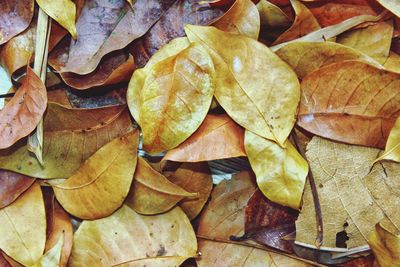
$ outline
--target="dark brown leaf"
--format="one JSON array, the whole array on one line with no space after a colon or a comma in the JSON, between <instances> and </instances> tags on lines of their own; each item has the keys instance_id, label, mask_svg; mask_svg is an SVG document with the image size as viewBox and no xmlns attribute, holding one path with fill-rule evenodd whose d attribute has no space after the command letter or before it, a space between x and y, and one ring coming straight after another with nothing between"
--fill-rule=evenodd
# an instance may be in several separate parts
<instances>
[{"instance_id":1,"label":"dark brown leaf","mask_svg":"<svg viewBox=\"0 0 400 267\"><path fill-rule=\"evenodd\" d=\"M6 207L16 199L26 190L34 183L35 179L31 178L27 176L9 171L4 170L0 170L0 209Z\"/></svg>"}]
</instances>

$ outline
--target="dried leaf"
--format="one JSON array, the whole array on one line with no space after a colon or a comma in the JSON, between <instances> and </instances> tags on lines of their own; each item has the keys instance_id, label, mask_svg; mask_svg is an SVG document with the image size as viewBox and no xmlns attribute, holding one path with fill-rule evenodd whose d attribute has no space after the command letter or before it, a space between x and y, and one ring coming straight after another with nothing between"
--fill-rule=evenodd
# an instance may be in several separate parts
<instances>
[{"instance_id":1,"label":"dried leaf","mask_svg":"<svg viewBox=\"0 0 400 267\"><path fill-rule=\"evenodd\" d=\"M388 267L393 266L400 265L400 234L395 234L391 232L379 223L375 225L375 230L370 234L368 242L374 255L376 259L377 265L381 267Z\"/></svg>"},{"instance_id":2,"label":"dried leaf","mask_svg":"<svg viewBox=\"0 0 400 267\"><path fill-rule=\"evenodd\" d=\"M143 138L143 148L150 153L158 153L175 147L185 140L200 126L206 115L210 107L214 90L214 67L212 61L207 52L200 44L191 44L190 46L175 55L157 63L146 69L148 72L143 82L143 86L140 92L139 107L139 119L135 117L141 127Z\"/></svg>"},{"instance_id":3,"label":"dried leaf","mask_svg":"<svg viewBox=\"0 0 400 267\"><path fill-rule=\"evenodd\" d=\"M123 204L121 208L110 216L102 219L91 221L83 221L74 236L74 245L71 258L69 264L72 266L102 266L106 267L119 265L142 266L179 266L185 259L195 256L197 249L197 245L194 232L190 222L182 210L178 207L164 214L152 216L143 216L138 214ZM115 244L123 244L121 247Z\"/></svg>"},{"instance_id":4,"label":"dried leaf","mask_svg":"<svg viewBox=\"0 0 400 267\"><path fill-rule=\"evenodd\" d=\"M62 254L62 250L64 243L64 235L61 235L57 243L41 257L39 261L31 267L56 267L60 266L60 262Z\"/></svg>"},{"instance_id":5,"label":"dried leaf","mask_svg":"<svg viewBox=\"0 0 400 267\"><path fill-rule=\"evenodd\" d=\"M9 205L19 197L23 193L35 182L34 178L29 177L17 173L4 170L0 170L0 209L5 207Z\"/></svg>"},{"instance_id":6,"label":"dried leaf","mask_svg":"<svg viewBox=\"0 0 400 267\"><path fill-rule=\"evenodd\" d=\"M354 48L368 55L376 60L381 63L385 62L385 61L389 54L393 32L393 24L388 22L381 22L374 25L369 26L365 28L360 29L356 29L352 31L345 32L337 38L337 42L344 45Z\"/></svg>"},{"instance_id":7,"label":"dried leaf","mask_svg":"<svg viewBox=\"0 0 400 267\"><path fill-rule=\"evenodd\" d=\"M179 186L185 190L192 193L196 193L199 195L194 198L187 198L180 201L179 205L186 214L190 220L193 220L200 212L209 198L213 185L211 174L207 162L203 162L201 163L185 163L180 166L177 170L167 177L173 183Z\"/></svg>"},{"instance_id":8,"label":"dried leaf","mask_svg":"<svg viewBox=\"0 0 400 267\"><path fill-rule=\"evenodd\" d=\"M381 155L379 157L376 161L383 160L390 160L400 162L400 116L396 121L393 127L390 132L386 145L384 153Z\"/></svg>"},{"instance_id":9,"label":"dried leaf","mask_svg":"<svg viewBox=\"0 0 400 267\"><path fill-rule=\"evenodd\" d=\"M254 240L260 243L289 253L293 253L292 242L293 241L285 240L285 237L296 232L295 221L299 213L294 210L277 204L270 201L262 194L260 190L257 190L251 197L248 202L245 211L245 234Z\"/></svg>"},{"instance_id":10,"label":"dried leaf","mask_svg":"<svg viewBox=\"0 0 400 267\"><path fill-rule=\"evenodd\" d=\"M79 167L82 163L101 147L113 139L122 135L132 130L132 125L129 113L126 106L116 106L93 109L70 109L54 104L50 103L44 118L44 150L44 168L27 150L24 140L7 150L0 151L0 168L14 171L34 177L47 179L56 178L67 178L73 174Z\"/></svg>"},{"instance_id":11,"label":"dried leaf","mask_svg":"<svg viewBox=\"0 0 400 267\"><path fill-rule=\"evenodd\" d=\"M166 177L155 170L143 159L139 157L131 189L126 199L125 204L127 205L137 212L143 214L155 214L162 213L169 210L175 206L178 202L186 197L190 197L197 196L197 194L188 192L177 185L169 181Z\"/></svg>"},{"instance_id":12,"label":"dried leaf","mask_svg":"<svg viewBox=\"0 0 400 267\"><path fill-rule=\"evenodd\" d=\"M306 179L308 172L308 164L297 151L292 144L288 141L284 144L284 149L274 142L263 138L251 132L245 131L245 148L252 168L257 178L257 184L264 195L270 200L281 205L290 207L294 209L299 209Z\"/></svg>"},{"instance_id":13,"label":"dried leaf","mask_svg":"<svg viewBox=\"0 0 400 267\"><path fill-rule=\"evenodd\" d=\"M343 45L332 42L293 42L279 49L276 53L277 55L291 66L301 80L308 74L326 65L347 60L357 60L365 62L378 67L382 66L373 59L359 51Z\"/></svg>"},{"instance_id":14,"label":"dried leaf","mask_svg":"<svg viewBox=\"0 0 400 267\"><path fill-rule=\"evenodd\" d=\"M386 8L398 17L400 17L400 7L397 1L395 0L377 0L380 4Z\"/></svg>"},{"instance_id":15,"label":"dried leaf","mask_svg":"<svg viewBox=\"0 0 400 267\"><path fill-rule=\"evenodd\" d=\"M390 50L389 56L386 60L383 65L385 68L386 69L390 71L400 73L400 56L397 54L391 51Z\"/></svg>"},{"instance_id":16,"label":"dried leaf","mask_svg":"<svg viewBox=\"0 0 400 267\"><path fill-rule=\"evenodd\" d=\"M265 0L262 0L258 2L257 7L258 10L260 15L260 22L261 26L266 28L268 30L274 28L286 28L288 27L292 24L290 20L286 14L277 6Z\"/></svg>"},{"instance_id":17,"label":"dried leaf","mask_svg":"<svg viewBox=\"0 0 400 267\"><path fill-rule=\"evenodd\" d=\"M131 42L146 33L149 28L158 20L164 11L169 7L172 2L171 0L137 0L132 7L126 4L125 0L117 0L111 3L107 0L86 0L76 24L78 39L71 42L68 56L68 60L59 72L71 72L83 75L92 72L97 66L103 56L113 51L121 49L128 45ZM130 25L136 25L134 28ZM102 21L106 18L105 22Z\"/></svg>"},{"instance_id":18,"label":"dried leaf","mask_svg":"<svg viewBox=\"0 0 400 267\"><path fill-rule=\"evenodd\" d=\"M212 24L212 25L221 30L232 33L241 34L257 40L259 35L260 27L260 16L256 6L251 0L236 0L234 3L226 13Z\"/></svg>"},{"instance_id":19,"label":"dried leaf","mask_svg":"<svg viewBox=\"0 0 400 267\"><path fill-rule=\"evenodd\" d=\"M317 30L321 28L318 22L307 7L303 5L300 1L295 0L291 0L291 3L296 14L295 20L290 28L280 36L278 38L273 44L278 44L296 39L306 35Z\"/></svg>"},{"instance_id":20,"label":"dried leaf","mask_svg":"<svg viewBox=\"0 0 400 267\"><path fill-rule=\"evenodd\" d=\"M398 92L398 85L400 81L400 75L376 68L358 61L347 61L333 64L319 69L306 76L301 82L302 95L298 117L298 125L310 132L328 138L348 143L377 147L384 147L390 130L400 113L400 96Z\"/></svg>"},{"instance_id":21,"label":"dried leaf","mask_svg":"<svg viewBox=\"0 0 400 267\"><path fill-rule=\"evenodd\" d=\"M243 172L233 177L231 180L225 180L216 186L212 193L211 200L202 214L199 223L199 228L197 234L200 236L199 241L199 250L203 255L196 259L198 267L209 266L301 266L309 266L301 262L280 254L273 253L249 246L245 246L229 243L229 237L233 235L239 236L243 234L244 219L246 203L256 189L256 188L250 173ZM212 239L225 240L227 242L220 242L212 241Z\"/></svg>"},{"instance_id":22,"label":"dried leaf","mask_svg":"<svg viewBox=\"0 0 400 267\"><path fill-rule=\"evenodd\" d=\"M139 140L139 131L133 131L108 143L97 151L81 165L79 169L69 178L64 182L53 187L55 195L57 199L65 210L76 217L84 219L95 219L104 217L109 215L119 208L128 194L136 166L137 148Z\"/></svg>"},{"instance_id":23,"label":"dried leaf","mask_svg":"<svg viewBox=\"0 0 400 267\"><path fill-rule=\"evenodd\" d=\"M36 0L40 8L56 21L67 30L68 30L74 39L76 39L77 35L75 23L76 15L76 8L75 3L70 0Z\"/></svg>"},{"instance_id":24,"label":"dried leaf","mask_svg":"<svg viewBox=\"0 0 400 267\"><path fill-rule=\"evenodd\" d=\"M213 27L207 27L187 25L185 29L190 41L200 43L207 47L215 65L216 74L215 97L232 119L245 128L271 140L277 141L279 144L283 144L292 129L294 122L294 115L296 111L300 93L297 77L291 69L264 45L248 37L223 32ZM278 79L283 82L277 84Z\"/></svg>"},{"instance_id":25,"label":"dried leaf","mask_svg":"<svg viewBox=\"0 0 400 267\"><path fill-rule=\"evenodd\" d=\"M0 6L0 46L8 41L13 37L25 30L29 25L32 19L34 11L34 0L3 0Z\"/></svg>"},{"instance_id":26,"label":"dried leaf","mask_svg":"<svg viewBox=\"0 0 400 267\"><path fill-rule=\"evenodd\" d=\"M43 83L30 67L27 67L27 72L26 77L21 87L17 91L14 96L5 106L0 112L0 125L3 125L0 129L0 149L8 148L19 140L32 132L41 119L46 109L47 102L46 89Z\"/></svg>"},{"instance_id":27,"label":"dried leaf","mask_svg":"<svg viewBox=\"0 0 400 267\"><path fill-rule=\"evenodd\" d=\"M197 131L193 134L185 141L177 147L167 152L162 161L169 160L179 162L192 162L207 161L235 157L246 156L244 148L244 130L225 114L209 114Z\"/></svg>"},{"instance_id":28,"label":"dried leaf","mask_svg":"<svg viewBox=\"0 0 400 267\"><path fill-rule=\"evenodd\" d=\"M39 185L35 183L22 195L14 202L10 205L0 210L0 249L4 251L7 255L24 265L33 265L39 260L45 247L46 235L46 221L44 204L41 190Z\"/></svg>"}]
</instances>

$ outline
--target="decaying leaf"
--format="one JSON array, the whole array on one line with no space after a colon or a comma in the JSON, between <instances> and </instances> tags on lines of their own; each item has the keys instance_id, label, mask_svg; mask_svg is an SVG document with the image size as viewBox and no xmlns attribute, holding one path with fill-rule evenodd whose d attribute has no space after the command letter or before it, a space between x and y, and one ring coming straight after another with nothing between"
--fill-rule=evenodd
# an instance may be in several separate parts
<instances>
[{"instance_id":1,"label":"decaying leaf","mask_svg":"<svg viewBox=\"0 0 400 267\"><path fill-rule=\"evenodd\" d=\"M248 37L224 32L212 27L207 27L187 25L185 31L190 41L203 44L208 50L214 62L216 72L215 85L215 96L220 104L230 116L234 120L243 127L264 137L277 142L282 145L288 136L294 124L294 115L296 111L300 93L296 75L283 61L264 45Z\"/></svg>"},{"instance_id":2,"label":"decaying leaf","mask_svg":"<svg viewBox=\"0 0 400 267\"><path fill-rule=\"evenodd\" d=\"M40 121L46 109L47 102L46 89L43 83L30 67L27 67L26 77L21 87L17 91L13 97L0 112L0 149L4 149L9 147L19 140L32 132Z\"/></svg>"},{"instance_id":3,"label":"decaying leaf","mask_svg":"<svg viewBox=\"0 0 400 267\"><path fill-rule=\"evenodd\" d=\"M400 8L399 3L395 0L377 0L379 3L389 10L398 17L400 17Z\"/></svg>"},{"instance_id":4,"label":"decaying leaf","mask_svg":"<svg viewBox=\"0 0 400 267\"><path fill-rule=\"evenodd\" d=\"M41 257L39 261L31 267L56 267L60 266L60 262L62 254L62 250L64 243L64 235L61 235L57 243Z\"/></svg>"},{"instance_id":5,"label":"decaying leaf","mask_svg":"<svg viewBox=\"0 0 400 267\"><path fill-rule=\"evenodd\" d=\"M173 149L168 151L166 155L164 156L163 161L168 160L179 162L192 162L207 161L235 157L246 156L244 148L244 130L233 121L230 117L225 114L209 114L196 132L180 145Z\"/></svg>"},{"instance_id":6,"label":"decaying leaf","mask_svg":"<svg viewBox=\"0 0 400 267\"><path fill-rule=\"evenodd\" d=\"M256 5L250 0L236 0L227 12L220 18L212 24L212 25L221 30L232 33L241 34L257 40L259 35L260 27L260 16L257 9Z\"/></svg>"},{"instance_id":7,"label":"decaying leaf","mask_svg":"<svg viewBox=\"0 0 400 267\"><path fill-rule=\"evenodd\" d=\"M21 264L30 266L36 263L42 255L45 246L46 236L46 224L45 209L41 190L39 185L35 183L22 195L14 202L10 205L0 210L0 249Z\"/></svg>"},{"instance_id":8,"label":"decaying leaf","mask_svg":"<svg viewBox=\"0 0 400 267\"><path fill-rule=\"evenodd\" d=\"M194 232L189 220L182 210L178 207L166 213L160 215L148 216L139 215L127 206L123 205L122 207L110 216L102 219L91 221L83 221L74 236L74 245L69 264L72 266L102 266L106 267L119 265L140 266L179 266L185 259L195 256L197 249L197 244Z\"/></svg>"},{"instance_id":9,"label":"decaying leaf","mask_svg":"<svg viewBox=\"0 0 400 267\"><path fill-rule=\"evenodd\" d=\"M49 16L55 20L68 31L72 36L75 40L77 38L77 34L75 25L76 13L76 8L75 3L70 0L36 0L36 1L41 9L46 12L48 16Z\"/></svg>"},{"instance_id":10,"label":"decaying leaf","mask_svg":"<svg viewBox=\"0 0 400 267\"><path fill-rule=\"evenodd\" d=\"M196 193L199 195L197 197L187 198L180 201L179 205L186 214L190 220L194 219L200 212L209 198L213 185L211 174L207 163L205 161L200 163L185 163L180 166L176 171L171 174L167 176L169 181L179 186L185 190L192 193Z\"/></svg>"},{"instance_id":11,"label":"decaying leaf","mask_svg":"<svg viewBox=\"0 0 400 267\"><path fill-rule=\"evenodd\" d=\"M139 107L139 120L135 117L141 127L143 138L143 148L150 153L158 153L175 147L188 138L200 125L204 119L210 107L214 90L214 67L212 61L207 52L200 44L192 44L177 54L155 64L149 68L145 68L147 74L143 82L143 86L140 92Z\"/></svg>"},{"instance_id":12,"label":"decaying leaf","mask_svg":"<svg viewBox=\"0 0 400 267\"><path fill-rule=\"evenodd\" d=\"M69 109L59 105L50 103L44 118L44 147L43 151L44 165L42 167L32 154L27 151L26 144L23 140L14 146L6 150L0 151L0 167L9 170L35 177L48 179L55 178L68 178L77 170L82 163L101 147L113 139L122 135L132 130L132 123L126 106L115 106L92 109Z\"/></svg>"},{"instance_id":13,"label":"decaying leaf","mask_svg":"<svg viewBox=\"0 0 400 267\"><path fill-rule=\"evenodd\" d=\"M137 162L137 148L139 140L139 134L137 130L113 140L101 148L85 161L75 173L63 183L53 186L54 192L57 199L66 211L79 218L86 219L95 219L107 216L119 208L128 194Z\"/></svg>"},{"instance_id":14,"label":"decaying leaf","mask_svg":"<svg viewBox=\"0 0 400 267\"><path fill-rule=\"evenodd\" d=\"M358 61L345 61L323 67L306 76L301 82L302 94L300 108L298 114L298 125L315 134L328 138L348 143L383 148L387 139L389 132L400 113L400 96L397 91L400 83L400 75L386 71Z\"/></svg>"},{"instance_id":15,"label":"decaying leaf","mask_svg":"<svg viewBox=\"0 0 400 267\"><path fill-rule=\"evenodd\" d=\"M34 183L36 179L29 177L13 172L8 171L4 170L0 170L0 209L5 207L9 205L14 201Z\"/></svg>"},{"instance_id":16,"label":"decaying leaf","mask_svg":"<svg viewBox=\"0 0 400 267\"><path fill-rule=\"evenodd\" d=\"M4 44L13 37L18 34L25 30L29 25L32 19L34 11L34 0L3 0L0 6L0 45Z\"/></svg>"},{"instance_id":17,"label":"decaying leaf","mask_svg":"<svg viewBox=\"0 0 400 267\"><path fill-rule=\"evenodd\" d=\"M395 234L386 229L385 227L378 223L375 227L375 230L370 234L368 242L375 257L376 261L380 267L387 267L400 265L400 234Z\"/></svg>"},{"instance_id":18,"label":"decaying leaf","mask_svg":"<svg viewBox=\"0 0 400 267\"><path fill-rule=\"evenodd\" d=\"M380 64L368 56L357 50L343 45L332 42L293 42L279 49L276 53L277 55L291 66L301 80L308 74L326 65L347 60L358 60L381 68Z\"/></svg>"},{"instance_id":19,"label":"decaying leaf","mask_svg":"<svg viewBox=\"0 0 400 267\"><path fill-rule=\"evenodd\" d=\"M285 149L274 142L263 138L249 131L245 131L245 147L251 166L257 177L257 183L261 191L268 199L281 205L290 207L294 209L299 209L306 179L308 172L308 164L289 141L285 142Z\"/></svg>"},{"instance_id":20,"label":"decaying leaf","mask_svg":"<svg viewBox=\"0 0 400 267\"><path fill-rule=\"evenodd\" d=\"M127 205L137 212L143 214L158 214L169 210L175 206L178 202L186 197L196 197L198 194L188 192L177 185L170 181L163 175L155 170L143 159L139 157L131 189L125 203Z\"/></svg>"},{"instance_id":21,"label":"decaying leaf","mask_svg":"<svg viewBox=\"0 0 400 267\"><path fill-rule=\"evenodd\" d=\"M229 238L233 235L238 236L243 234L245 209L247 202L256 189L252 175L246 172L243 172L233 177L231 180L225 180L216 186L213 191L211 196L211 200L202 214L199 223L199 228L197 233L199 236L199 250L202 254L201 257L196 258L197 265L200 267L207 266L266 266L308 266L308 265L296 260L283 255L265 251L257 248L230 243ZM226 240L226 242L220 242L212 241L213 239Z\"/></svg>"},{"instance_id":22,"label":"decaying leaf","mask_svg":"<svg viewBox=\"0 0 400 267\"><path fill-rule=\"evenodd\" d=\"M382 155L381 154L377 160L390 160L400 162L400 116L396 121L393 127L390 132L386 145L384 153Z\"/></svg>"}]
</instances>

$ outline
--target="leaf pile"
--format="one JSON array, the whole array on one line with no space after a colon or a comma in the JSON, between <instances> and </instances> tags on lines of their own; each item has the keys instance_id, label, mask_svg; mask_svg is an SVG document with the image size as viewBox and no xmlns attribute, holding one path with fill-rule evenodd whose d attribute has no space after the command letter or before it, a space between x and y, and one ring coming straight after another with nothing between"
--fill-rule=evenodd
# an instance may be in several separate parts
<instances>
[{"instance_id":1,"label":"leaf pile","mask_svg":"<svg viewBox=\"0 0 400 267\"><path fill-rule=\"evenodd\" d=\"M400 2L391 0L206 0L74 0L7 0L0 4L0 64L9 77L0 77L12 83L12 88L0 88L6 101L0 110L0 266L329 266L400 266L400 54ZM33 151L32 140L37 141Z\"/></svg>"}]
</instances>

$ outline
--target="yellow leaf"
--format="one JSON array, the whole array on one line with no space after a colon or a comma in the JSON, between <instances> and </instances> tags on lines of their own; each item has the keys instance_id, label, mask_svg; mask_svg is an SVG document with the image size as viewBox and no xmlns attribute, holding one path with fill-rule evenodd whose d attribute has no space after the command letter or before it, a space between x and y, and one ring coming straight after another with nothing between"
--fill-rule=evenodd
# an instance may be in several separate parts
<instances>
[{"instance_id":1,"label":"yellow leaf","mask_svg":"<svg viewBox=\"0 0 400 267\"><path fill-rule=\"evenodd\" d=\"M177 204L181 200L186 197L190 197L197 196L197 194L188 192L177 185L169 181L166 177L155 170L143 159L139 156L131 190L125 202L130 207L137 212L143 214L158 214L169 210Z\"/></svg>"},{"instance_id":2,"label":"yellow leaf","mask_svg":"<svg viewBox=\"0 0 400 267\"><path fill-rule=\"evenodd\" d=\"M68 31L75 40L77 35L75 23L76 17L76 7L74 2L70 0L36 0L41 9L44 11L52 18L56 21Z\"/></svg>"},{"instance_id":3,"label":"yellow leaf","mask_svg":"<svg viewBox=\"0 0 400 267\"><path fill-rule=\"evenodd\" d=\"M289 141L285 142L286 147L282 148L272 141L265 139L251 132L245 131L245 147L251 166L257 177L257 183L261 191L268 199L281 205L287 206L295 209L299 209L306 179L308 172L308 166L307 162L297 151Z\"/></svg>"},{"instance_id":4,"label":"yellow leaf","mask_svg":"<svg viewBox=\"0 0 400 267\"><path fill-rule=\"evenodd\" d=\"M373 59L353 48L332 42L293 42L279 49L276 53L278 56L290 65L299 77L301 79L313 71L318 69L323 66L345 60L359 60L381 68L381 65Z\"/></svg>"},{"instance_id":5,"label":"yellow leaf","mask_svg":"<svg viewBox=\"0 0 400 267\"><path fill-rule=\"evenodd\" d=\"M39 184L35 183L23 194L14 202L8 206L0 210L0 249L15 260L24 265L30 266L36 263L41 257L45 247L46 237L46 222L44 202Z\"/></svg>"},{"instance_id":6,"label":"yellow leaf","mask_svg":"<svg viewBox=\"0 0 400 267\"><path fill-rule=\"evenodd\" d=\"M74 236L74 244L71 257L69 262L70 266L92 266L105 267L121 265L128 266L178 266L187 258L195 256L197 249L196 237L191 224L184 212L178 207L166 213L160 215L148 216L139 215L127 206L123 205L122 207L110 216L102 219L91 221L83 221Z\"/></svg>"},{"instance_id":7,"label":"yellow leaf","mask_svg":"<svg viewBox=\"0 0 400 267\"><path fill-rule=\"evenodd\" d=\"M398 162L400 162L400 117L396 120L395 124L391 130L387 141L384 153L375 161L384 160L390 160Z\"/></svg>"},{"instance_id":8,"label":"yellow leaf","mask_svg":"<svg viewBox=\"0 0 400 267\"><path fill-rule=\"evenodd\" d=\"M265 26L268 30L272 28L283 28L288 27L292 24L290 20L284 12L277 6L265 0L261 0L257 5L258 10L260 15L260 22L261 26Z\"/></svg>"},{"instance_id":9,"label":"yellow leaf","mask_svg":"<svg viewBox=\"0 0 400 267\"><path fill-rule=\"evenodd\" d=\"M256 6L251 0L236 0L230 8L225 14L212 24L214 26L219 29L227 32L245 35L249 37L257 40L259 35L260 27L260 16Z\"/></svg>"},{"instance_id":10,"label":"yellow leaf","mask_svg":"<svg viewBox=\"0 0 400 267\"><path fill-rule=\"evenodd\" d=\"M44 254L36 264L32 265L32 267L59 267L64 243L64 235L61 235L57 243L49 250Z\"/></svg>"},{"instance_id":11,"label":"yellow leaf","mask_svg":"<svg viewBox=\"0 0 400 267\"><path fill-rule=\"evenodd\" d=\"M400 17L400 5L398 1L399 0L377 0L380 4L386 8L398 17Z\"/></svg>"},{"instance_id":12,"label":"yellow leaf","mask_svg":"<svg viewBox=\"0 0 400 267\"><path fill-rule=\"evenodd\" d=\"M101 148L85 162L81 166L71 177L61 184L53 186L56 197L65 210L77 217L85 219L93 219L107 216L114 212L123 202L129 191L137 161L138 131L134 131L119 138L113 140Z\"/></svg>"},{"instance_id":13,"label":"yellow leaf","mask_svg":"<svg viewBox=\"0 0 400 267\"><path fill-rule=\"evenodd\" d=\"M400 266L400 234L395 234L391 232L379 223L375 225L375 230L370 234L368 242L375 257L376 261L380 267L385 267Z\"/></svg>"},{"instance_id":14,"label":"yellow leaf","mask_svg":"<svg viewBox=\"0 0 400 267\"><path fill-rule=\"evenodd\" d=\"M190 41L200 43L207 47L214 62L216 71L215 88L215 96L220 104L230 116L234 120L243 127L268 139L276 141L282 145L288 136L294 124L297 106L300 99L300 92L299 83L296 75L289 66L264 45L253 39L244 36L224 32L212 27L186 25L185 31Z\"/></svg>"},{"instance_id":15,"label":"yellow leaf","mask_svg":"<svg viewBox=\"0 0 400 267\"><path fill-rule=\"evenodd\" d=\"M391 51L390 50L389 56L383 64L384 68L390 71L400 73L400 56L397 54Z\"/></svg>"}]
</instances>

